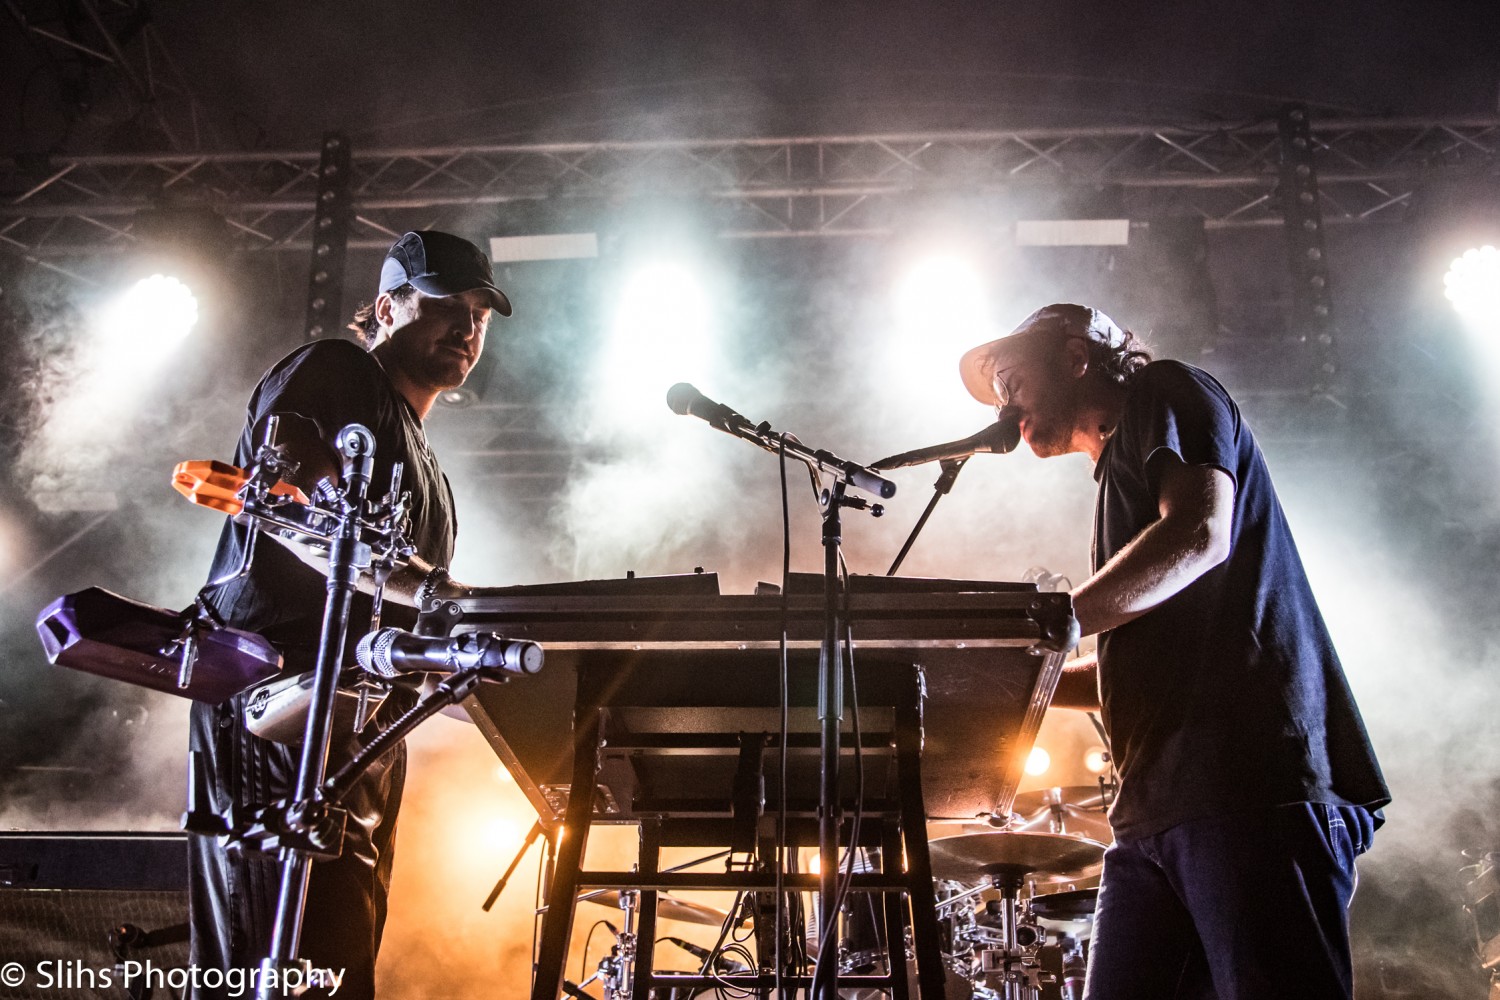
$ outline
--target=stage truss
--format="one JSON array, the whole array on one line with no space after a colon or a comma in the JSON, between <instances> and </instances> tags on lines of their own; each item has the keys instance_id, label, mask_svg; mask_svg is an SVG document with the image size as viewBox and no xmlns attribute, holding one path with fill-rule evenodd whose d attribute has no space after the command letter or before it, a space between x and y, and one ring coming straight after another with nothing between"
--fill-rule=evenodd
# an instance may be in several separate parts
<instances>
[{"instance_id":1,"label":"stage truss","mask_svg":"<svg viewBox=\"0 0 1500 1000\"><path fill-rule=\"evenodd\" d=\"M503 221L502 206L529 203L565 212L582 230L636 199L667 199L702 206L719 234L734 238L880 236L900 229L911 205L981 197L996 227L1024 217L1039 195L1085 205L1083 217L1193 216L1213 228L1279 225L1277 126L1271 120L1231 129L1150 126L745 139L565 143L353 150L351 248L381 248L410 227L454 224L486 208ZM67 156L0 163L0 244L37 261L132 249L155 213L200 211L221 220L239 250L309 251L320 151ZM1327 225L1392 220L1410 211L1422 185L1437 176L1491 175L1500 165L1500 118L1312 121L1322 217Z\"/></svg>"}]
</instances>

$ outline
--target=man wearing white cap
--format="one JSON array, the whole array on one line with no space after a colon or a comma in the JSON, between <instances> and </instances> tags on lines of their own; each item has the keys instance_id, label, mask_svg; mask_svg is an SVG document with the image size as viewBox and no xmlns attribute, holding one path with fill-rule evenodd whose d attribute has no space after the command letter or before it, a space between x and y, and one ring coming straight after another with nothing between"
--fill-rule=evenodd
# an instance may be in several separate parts
<instances>
[{"instance_id":1,"label":"man wearing white cap","mask_svg":"<svg viewBox=\"0 0 1500 1000\"><path fill-rule=\"evenodd\" d=\"M1094 461L1097 487L1092 574L1071 596L1084 634L1099 634L1097 653L1068 667L1052 704L1101 711L1121 783L1110 817L1117 841L1106 853L1085 995L1092 1000L1215 996L1222 1000L1275 997L1349 998L1353 984L1346 911L1353 890L1355 857L1367 848L1390 798L1284 517L1260 449L1232 398L1212 376L1185 363L1151 360L1134 336L1091 307L1057 303L1033 313L1009 336L972 349L960 361L964 384L976 399L1017 414L1022 436L1040 458L1081 451Z\"/></svg>"}]
</instances>

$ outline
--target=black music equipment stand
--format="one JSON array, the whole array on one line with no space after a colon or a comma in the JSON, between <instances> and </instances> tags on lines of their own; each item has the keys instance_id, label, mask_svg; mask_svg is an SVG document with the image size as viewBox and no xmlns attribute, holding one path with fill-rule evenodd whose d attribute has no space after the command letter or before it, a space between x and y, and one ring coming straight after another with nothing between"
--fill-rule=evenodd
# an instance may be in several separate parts
<instances>
[{"instance_id":1,"label":"black music equipment stand","mask_svg":"<svg viewBox=\"0 0 1500 1000\"><path fill-rule=\"evenodd\" d=\"M780 751L779 635L782 597L718 595L716 579L703 576L503 588L448 607L448 629L492 629L545 643L550 660L526 699L491 700L482 689L464 705L534 805L550 834L566 831L559 844L533 986L532 1000L557 1000L579 892L616 887L640 892L633 996L675 987L708 989L727 984L769 995L778 971L762 950L759 970L694 977L655 972L656 893L690 889L743 892L774 899L778 874L773 871L662 872L659 852L666 847L720 848L744 842L747 821L759 844L774 843L774 819L785 796L788 848L818 845L819 746L817 641L822 627L821 577L812 576L788 598L790 646L787 782L783 790L775 763ZM1008 812L1028 752L1077 629L1067 594L1039 594L1029 585L854 577L850 601L864 794L858 798L853 712L841 730L840 801L845 815L840 840L848 844L859 816L858 848L879 848L880 870L854 875L850 890L878 899L889 957L885 974L838 976L839 988L873 987L908 996L904 930L911 926L920 996L941 999L944 981L924 817ZM640 825L640 852L634 871L590 871L582 868L591 825L602 822ZM742 781L745 762L763 763L764 813L746 817ZM784 870L779 879L785 892L816 891L818 876ZM785 987L808 987L811 977L783 976Z\"/></svg>"}]
</instances>

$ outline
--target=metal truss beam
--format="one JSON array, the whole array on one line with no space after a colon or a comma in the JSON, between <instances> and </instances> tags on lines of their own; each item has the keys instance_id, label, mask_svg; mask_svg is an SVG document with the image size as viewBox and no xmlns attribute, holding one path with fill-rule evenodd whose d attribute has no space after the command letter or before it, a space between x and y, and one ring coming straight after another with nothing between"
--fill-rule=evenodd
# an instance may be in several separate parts
<instances>
[{"instance_id":1,"label":"metal truss beam","mask_svg":"<svg viewBox=\"0 0 1500 1000\"><path fill-rule=\"evenodd\" d=\"M107 103L111 93L129 109L134 138L165 142L173 151L196 149L222 141L213 121L218 115L206 111L153 24L150 0L0 0L15 24L46 51L46 60L65 91L97 79L103 86L90 87L89 103ZM74 117L87 118L87 112L76 112Z\"/></svg>"},{"instance_id":2,"label":"metal truss beam","mask_svg":"<svg viewBox=\"0 0 1500 1000\"><path fill-rule=\"evenodd\" d=\"M915 206L979 197L996 227L1023 217L1039 192L1108 192L1112 211L1137 219L1169 214L1201 217L1212 228L1280 225L1278 135L1274 120L1236 128L1192 129L1176 126L1128 126L772 138L465 146L354 150L350 248L382 248L407 228L460 224L477 210L526 201L605 219L621 202L650 197L702 203L720 235L741 238L876 236L901 229ZM0 160L0 244L35 260L127 250L141 240L142 221L163 208L199 207L221 217L242 250L310 250L319 150L281 152L128 154L56 157L45 162ZM1330 120L1311 123L1323 221L1332 225L1394 220L1410 211L1420 186L1438 175L1492 174L1500 170L1500 116L1445 119Z\"/></svg>"}]
</instances>

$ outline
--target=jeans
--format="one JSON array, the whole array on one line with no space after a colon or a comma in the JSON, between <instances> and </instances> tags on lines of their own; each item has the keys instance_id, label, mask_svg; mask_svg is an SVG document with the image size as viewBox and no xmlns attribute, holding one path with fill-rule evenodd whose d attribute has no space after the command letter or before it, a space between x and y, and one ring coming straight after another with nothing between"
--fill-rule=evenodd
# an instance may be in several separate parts
<instances>
[{"instance_id":1,"label":"jeans","mask_svg":"<svg viewBox=\"0 0 1500 1000\"><path fill-rule=\"evenodd\" d=\"M1105 854L1084 1000L1171 1000L1175 998L1214 998L1218 1000L1351 999L1353 975L1346 912L1355 884L1355 858L1369 846L1375 820L1365 808L1302 803L1185 822L1153 836L1116 842Z\"/></svg>"}]
</instances>

